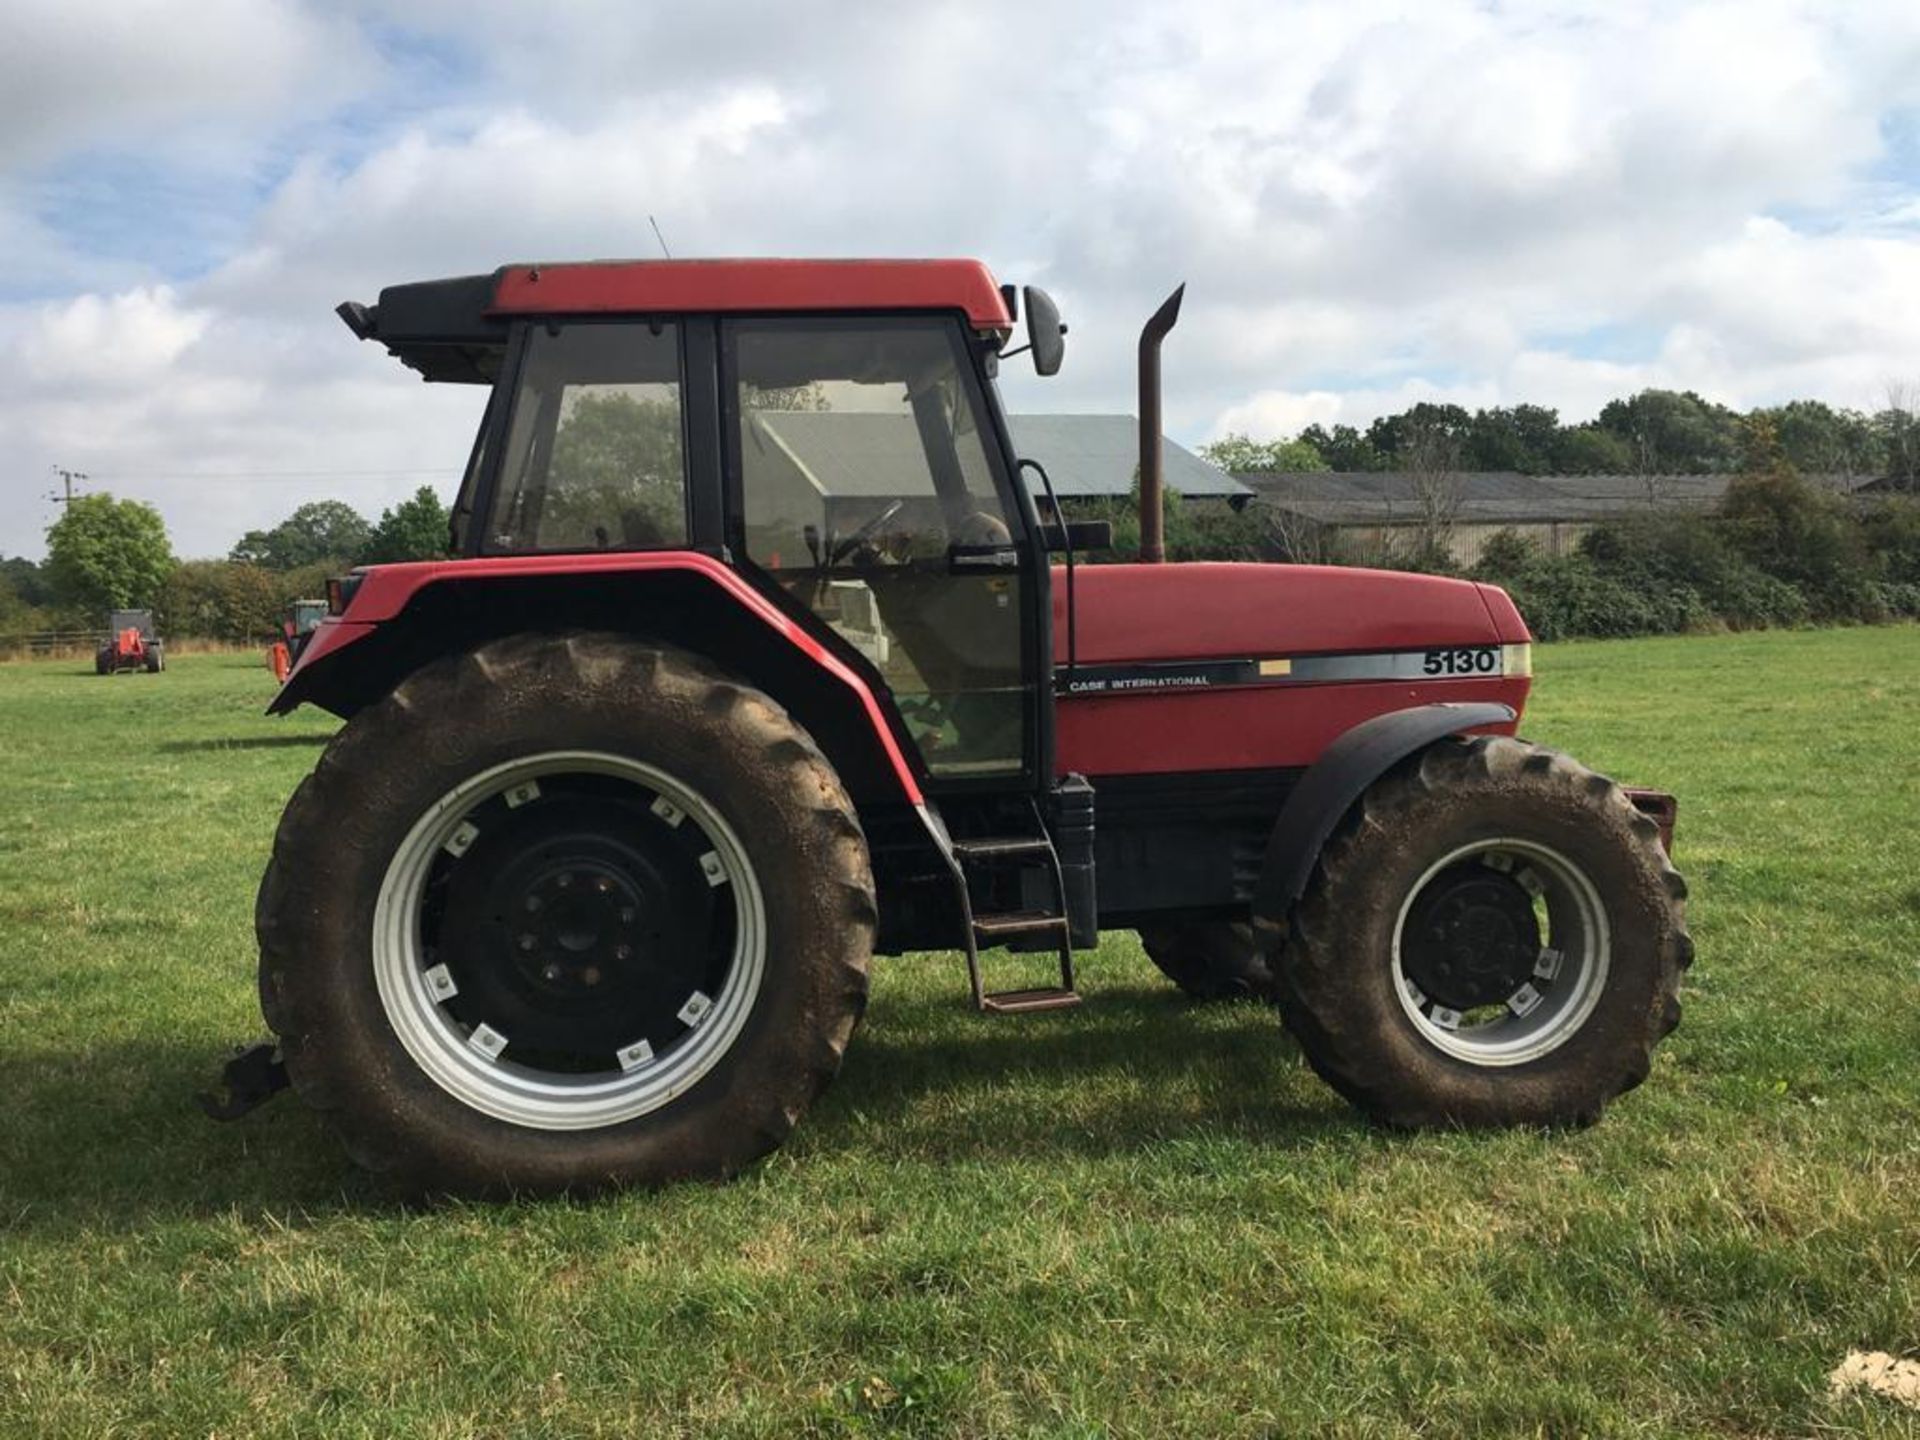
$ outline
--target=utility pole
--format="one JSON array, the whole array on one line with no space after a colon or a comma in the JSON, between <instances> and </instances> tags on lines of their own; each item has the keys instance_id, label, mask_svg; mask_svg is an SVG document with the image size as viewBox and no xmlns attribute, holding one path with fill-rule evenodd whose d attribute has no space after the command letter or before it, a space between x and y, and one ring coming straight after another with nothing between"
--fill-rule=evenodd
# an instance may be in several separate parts
<instances>
[{"instance_id":1,"label":"utility pole","mask_svg":"<svg viewBox=\"0 0 1920 1440\"><path fill-rule=\"evenodd\" d=\"M56 465L52 467L54 473L59 476L63 484L63 494L51 494L46 498L56 504L70 505L75 498L75 486L77 482L85 482L90 477L85 473L63 468Z\"/></svg>"}]
</instances>

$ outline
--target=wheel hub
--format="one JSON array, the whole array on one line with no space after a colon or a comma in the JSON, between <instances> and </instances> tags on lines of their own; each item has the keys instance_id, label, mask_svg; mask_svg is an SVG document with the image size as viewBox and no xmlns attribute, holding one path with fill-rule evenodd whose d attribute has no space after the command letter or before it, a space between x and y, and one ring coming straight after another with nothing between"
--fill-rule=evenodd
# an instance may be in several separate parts
<instances>
[{"instance_id":1,"label":"wheel hub","mask_svg":"<svg viewBox=\"0 0 1920 1440\"><path fill-rule=\"evenodd\" d=\"M556 789L518 810L494 817L453 871L437 946L459 991L452 1007L463 1023L484 1024L512 1041L518 1053L546 1052L552 1064L612 1064L616 1052L642 1039L662 1050L685 1026L675 1017L692 993L714 989L715 896L695 856L639 804L603 795L564 795Z\"/></svg>"},{"instance_id":2,"label":"wheel hub","mask_svg":"<svg viewBox=\"0 0 1920 1440\"><path fill-rule=\"evenodd\" d=\"M640 877L583 855L567 855L538 867L513 890L505 911L514 934L510 952L516 967L534 989L563 998L598 991L622 968L645 963L646 953L662 938L651 923L659 909Z\"/></svg>"},{"instance_id":3,"label":"wheel hub","mask_svg":"<svg viewBox=\"0 0 1920 1440\"><path fill-rule=\"evenodd\" d=\"M1532 895L1515 876L1472 861L1450 867L1434 878L1420 895L1408 915L1401 945L1404 974L1428 997L1458 1012L1503 1003L1530 979L1542 947L1541 929Z\"/></svg>"}]
</instances>

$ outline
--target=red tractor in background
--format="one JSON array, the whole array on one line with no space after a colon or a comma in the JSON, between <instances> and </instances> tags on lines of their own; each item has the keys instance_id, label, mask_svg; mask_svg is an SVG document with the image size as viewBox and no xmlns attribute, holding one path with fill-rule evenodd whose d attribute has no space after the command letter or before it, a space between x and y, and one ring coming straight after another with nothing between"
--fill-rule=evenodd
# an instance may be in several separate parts
<instances>
[{"instance_id":1,"label":"red tractor in background","mask_svg":"<svg viewBox=\"0 0 1920 1440\"><path fill-rule=\"evenodd\" d=\"M95 651L96 674L109 675L125 670L143 670L149 673L159 673L165 669L164 646L156 634L152 611L143 609L123 609L110 612L107 640Z\"/></svg>"},{"instance_id":2,"label":"red tractor in background","mask_svg":"<svg viewBox=\"0 0 1920 1440\"><path fill-rule=\"evenodd\" d=\"M291 602L281 622L281 633L267 649L267 666L279 684L285 684L301 649L314 630L328 613L328 602L323 599L302 599Z\"/></svg>"},{"instance_id":3,"label":"red tractor in background","mask_svg":"<svg viewBox=\"0 0 1920 1440\"><path fill-rule=\"evenodd\" d=\"M1530 633L1502 590L1462 580L1311 566L1162 563L1158 349L1178 313L1177 291L1141 336L1141 563L1076 563L1112 540L1106 526L1065 522L1041 460L1015 454L994 383L1025 301L1026 345L1042 375L1060 367L1066 329L1044 291L1000 286L974 261L746 261L512 265L490 274L391 287L341 317L429 381L487 386L490 397L453 511L452 560L365 568L337 582L272 709L318 704L348 720L287 806L257 903L262 1005L296 1089L332 1117L358 1161L424 1190L545 1191L729 1174L780 1144L838 1068L864 1007L873 953L958 950L980 1009L1005 1015L1074 1005L1076 967L1106 929L1137 929L1160 967L1192 993L1270 996L1318 1073L1372 1117L1402 1127L1584 1124L1647 1075L1654 1046L1678 1021L1678 977L1691 958L1666 796L1631 793L1566 756L1514 736L1531 678ZM999 945L1052 957L1047 983L1004 994L985 989L979 952Z\"/></svg>"}]
</instances>

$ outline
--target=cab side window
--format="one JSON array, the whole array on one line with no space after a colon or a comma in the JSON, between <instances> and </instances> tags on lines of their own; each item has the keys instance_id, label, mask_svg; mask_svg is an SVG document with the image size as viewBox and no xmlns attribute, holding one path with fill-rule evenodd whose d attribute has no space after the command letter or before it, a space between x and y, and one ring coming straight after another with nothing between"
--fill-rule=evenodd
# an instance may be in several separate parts
<instances>
[{"instance_id":1,"label":"cab side window","mask_svg":"<svg viewBox=\"0 0 1920 1440\"><path fill-rule=\"evenodd\" d=\"M529 336L510 415L495 496L486 533L486 549L496 552L622 550L685 547L688 535L683 409L678 330L673 324L578 323L562 328L536 327Z\"/></svg>"}]
</instances>

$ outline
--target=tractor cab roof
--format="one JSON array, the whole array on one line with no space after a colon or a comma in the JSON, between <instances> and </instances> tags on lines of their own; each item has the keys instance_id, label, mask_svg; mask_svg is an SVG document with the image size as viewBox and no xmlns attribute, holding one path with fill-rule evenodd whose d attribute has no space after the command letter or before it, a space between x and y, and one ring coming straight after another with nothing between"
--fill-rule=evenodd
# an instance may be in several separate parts
<instances>
[{"instance_id":1,"label":"tractor cab roof","mask_svg":"<svg viewBox=\"0 0 1920 1440\"><path fill-rule=\"evenodd\" d=\"M984 264L970 260L831 260L739 259L574 262L506 265L491 273L389 286L382 290L377 305L344 302L337 311L359 338L376 340L427 380L490 384L497 375L510 321L519 317L575 315L665 316L680 313L846 313L917 310L959 311L978 330L1007 334L1013 323L1007 300Z\"/></svg>"}]
</instances>

